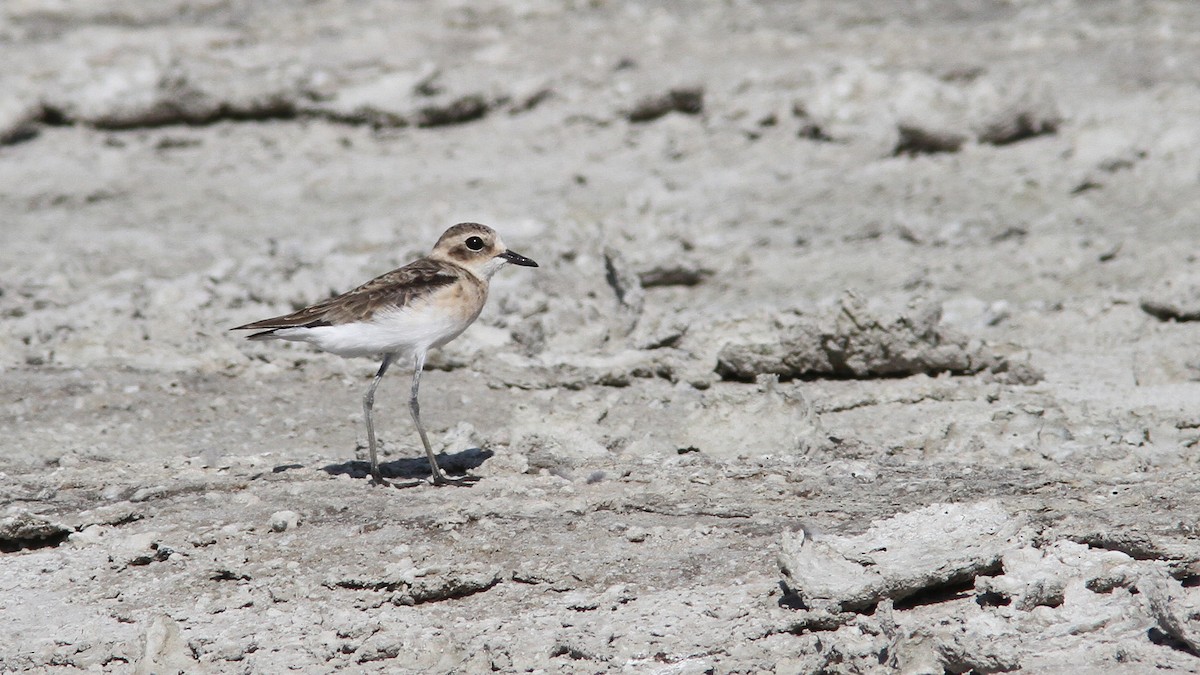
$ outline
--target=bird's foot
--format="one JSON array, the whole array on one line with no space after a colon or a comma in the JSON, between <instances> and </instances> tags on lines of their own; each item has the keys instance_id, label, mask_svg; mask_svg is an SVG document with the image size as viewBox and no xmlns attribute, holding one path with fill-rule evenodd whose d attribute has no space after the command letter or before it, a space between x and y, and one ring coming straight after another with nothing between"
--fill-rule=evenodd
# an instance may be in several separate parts
<instances>
[{"instance_id":1,"label":"bird's foot","mask_svg":"<svg viewBox=\"0 0 1200 675\"><path fill-rule=\"evenodd\" d=\"M431 480L432 485L437 486L445 486L468 487L481 480L476 476L466 475L459 477L451 478L439 470L433 473Z\"/></svg>"},{"instance_id":2,"label":"bird's foot","mask_svg":"<svg viewBox=\"0 0 1200 675\"><path fill-rule=\"evenodd\" d=\"M390 481L384 478L377 472L373 472L371 476L371 485L378 487L388 487L400 489L415 487L424 484L424 481L415 481L407 483L398 483Z\"/></svg>"}]
</instances>

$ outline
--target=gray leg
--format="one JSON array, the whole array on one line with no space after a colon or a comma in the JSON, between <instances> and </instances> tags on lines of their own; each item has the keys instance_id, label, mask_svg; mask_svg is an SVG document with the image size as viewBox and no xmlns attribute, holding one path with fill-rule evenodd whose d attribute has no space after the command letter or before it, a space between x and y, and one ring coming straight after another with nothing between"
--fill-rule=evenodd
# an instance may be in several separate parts
<instances>
[{"instance_id":1,"label":"gray leg","mask_svg":"<svg viewBox=\"0 0 1200 675\"><path fill-rule=\"evenodd\" d=\"M409 405L411 414L431 466L432 480L435 485L440 485L452 482L442 471L439 466L419 417L419 405L418 396L420 379L426 356L425 351L418 351L414 357L414 369L410 401Z\"/></svg>"},{"instance_id":2,"label":"gray leg","mask_svg":"<svg viewBox=\"0 0 1200 675\"><path fill-rule=\"evenodd\" d=\"M371 474L376 483L384 483L380 472L377 459L377 446L372 417L372 410L376 388L392 362L395 358L396 354L386 354L377 373L364 397L363 402L368 438Z\"/></svg>"}]
</instances>

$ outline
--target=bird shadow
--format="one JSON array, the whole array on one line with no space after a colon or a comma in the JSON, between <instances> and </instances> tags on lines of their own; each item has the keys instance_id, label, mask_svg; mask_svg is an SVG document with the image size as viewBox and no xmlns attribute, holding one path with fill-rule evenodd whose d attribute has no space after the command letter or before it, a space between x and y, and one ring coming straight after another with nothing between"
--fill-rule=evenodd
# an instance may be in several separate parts
<instances>
[{"instance_id":1,"label":"bird shadow","mask_svg":"<svg viewBox=\"0 0 1200 675\"><path fill-rule=\"evenodd\" d=\"M494 451L477 448L470 448L453 454L441 453L436 455L439 466L449 475L464 475L480 466L494 455ZM431 474L429 460L423 455L410 458L402 458L387 462L381 462L379 466L381 475L385 478L402 479L417 479L428 478ZM322 470L331 475L348 475L354 478L370 479L370 462L356 460L325 466Z\"/></svg>"}]
</instances>

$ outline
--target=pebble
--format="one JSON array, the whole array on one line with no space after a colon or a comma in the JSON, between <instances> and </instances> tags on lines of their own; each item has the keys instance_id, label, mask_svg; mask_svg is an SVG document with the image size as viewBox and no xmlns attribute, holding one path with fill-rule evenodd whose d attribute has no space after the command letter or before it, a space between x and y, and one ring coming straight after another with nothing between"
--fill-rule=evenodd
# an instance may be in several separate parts
<instances>
[{"instance_id":1,"label":"pebble","mask_svg":"<svg viewBox=\"0 0 1200 675\"><path fill-rule=\"evenodd\" d=\"M301 520L299 513L289 510L281 510L272 514L269 519L270 529L275 532L283 532L287 530L296 528L300 524Z\"/></svg>"}]
</instances>

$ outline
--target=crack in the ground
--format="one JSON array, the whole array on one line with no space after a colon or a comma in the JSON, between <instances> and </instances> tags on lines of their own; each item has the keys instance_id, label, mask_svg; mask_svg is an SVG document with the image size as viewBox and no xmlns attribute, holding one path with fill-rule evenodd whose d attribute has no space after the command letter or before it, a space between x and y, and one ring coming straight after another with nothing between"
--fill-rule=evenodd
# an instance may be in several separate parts
<instances>
[{"instance_id":1,"label":"crack in the ground","mask_svg":"<svg viewBox=\"0 0 1200 675\"><path fill-rule=\"evenodd\" d=\"M243 103L225 100L191 100L187 97L166 95L141 109L130 111L114 111L90 117L75 115L59 105L43 102L33 106L24 118L6 129L0 129L0 146L20 144L36 139L44 127L82 126L111 131L131 131L181 126L203 127L226 122L256 122L316 120L352 127L427 129L468 123L480 120L499 109L506 108L513 114L529 111L550 97L550 90L540 90L524 100L515 101L508 96L490 98L480 94L467 94L445 100L430 101L405 111L385 110L367 106L351 111L338 110L321 101L307 99L301 94L278 93Z\"/></svg>"}]
</instances>

